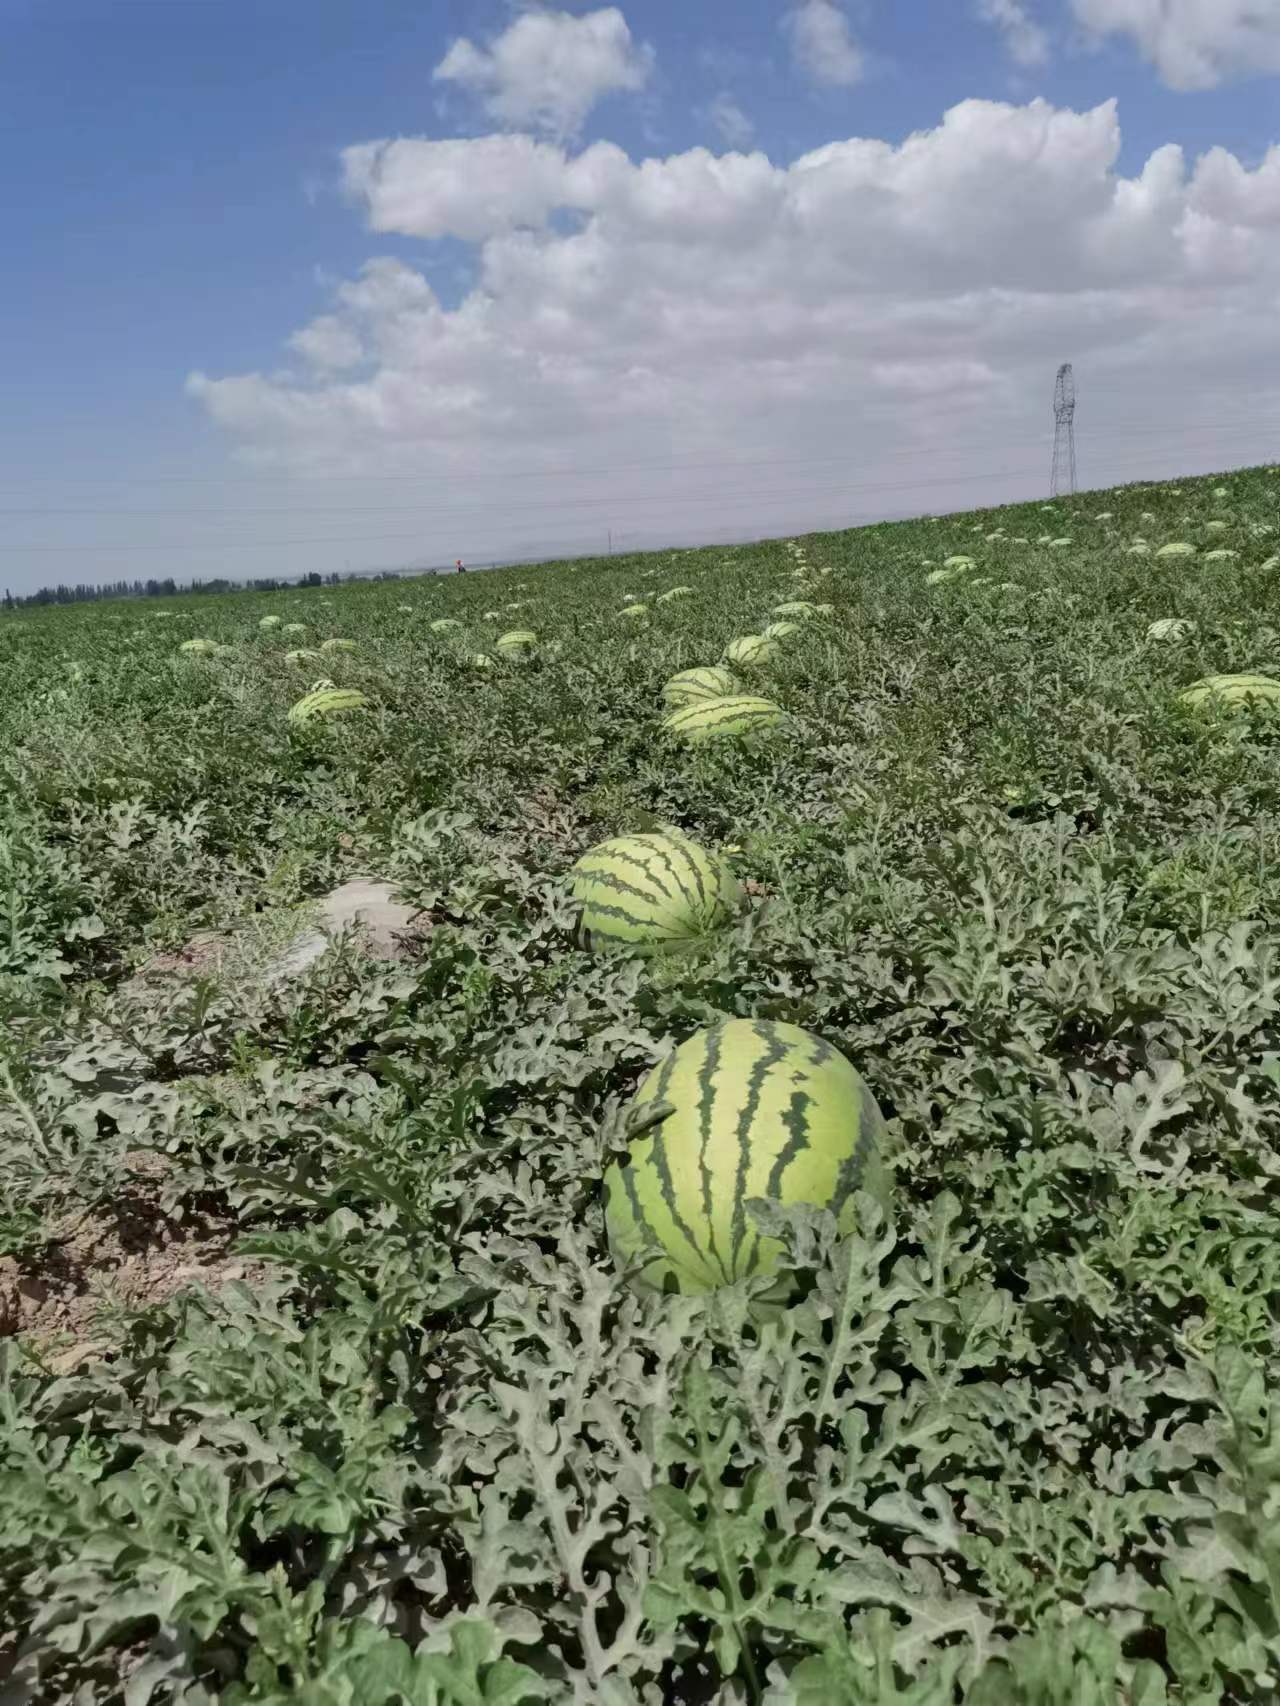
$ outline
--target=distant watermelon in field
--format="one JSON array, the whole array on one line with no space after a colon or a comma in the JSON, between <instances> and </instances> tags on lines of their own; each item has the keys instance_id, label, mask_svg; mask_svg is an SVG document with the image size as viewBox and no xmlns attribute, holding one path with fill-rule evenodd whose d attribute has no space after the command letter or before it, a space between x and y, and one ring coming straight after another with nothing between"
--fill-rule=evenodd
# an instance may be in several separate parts
<instances>
[{"instance_id":1,"label":"distant watermelon in field","mask_svg":"<svg viewBox=\"0 0 1280 1706\"><path fill-rule=\"evenodd\" d=\"M459 629L462 625L458 619L448 618L437 618L430 623L431 632L444 633Z\"/></svg>"},{"instance_id":2,"label":"distant watermelon in field","mask_svg":"<svg viewBox=\"0 0 1280 1706\"><path fill-rule=\"evenodd\" d=\"M511 630L500 636L496 642L497 649L507 657L519 657L532 651L537 643L537 635L531 630Z\"/></svg>"},{"instance_id":3,"label":"distant watermelon in field","mask_svg":"<svg viewBox=\"0 0 1280 1706\"><path fill-rule=\"evenodd\" d=\"M669 589L658 595L657 602L663 604L691 595L694 590L691 586L681 585Z\"/></svg>"},{"instance_id":4,"label":"distant watermelon in field","mask_svg":"<svg viewBox=\"0 0 1280 1706\"><path fill-rule=\"evenodd\" d=\"M300 663L319 659L321 655L317 650L303 648L287 651L284 655L284 663L292 665L296 665Z\"/></svg>"},{"instance_id":5,"label":"distant watermelon in field","mask_svg":"<svg viewBox=\"0 0 1280 1706\"><path fill-rule=\"evenodd\" d=\"M799 625L792 621L781 620L769 623L763 630L763 636L767 639L775 641L781 641L801 631Z\"/></svg>"},{"instance_id":6,"label":"distant watermelon in field","mask_svg":"<svg viewBox=\"0 0 1280 1706\"><path fill-rule=\"evenodd\" d=\"M741 685L729 670L719 666L708 666L689 669L678 674L667 682L662 691L663 698L671 706L682 706L697 703L707 699L720 698L737 693Z\"/></svg>"},{"instance_id":7,"label":"distant watermelon in field","mask_svg":"<svg viewBox=\"0 0 1280 1706\"><path fill-rule=\"evenodd\" d=\"M1204 678L1187 689L1179 696L1183 704L1195 709L1211 709L1215 706L1233 710L1262 710L1271 713L1280 712L1280 681L1264 675L1246 673L1220 675Z\"/></svg>"},{"instance_id":8,"label":"distant watermelon in field","mask_svg":"<svg viewBox=\"0 0 1280 1706\"><path fill-rule=\"evenodd\" d=\"M179 651L189 655L212 655L216 650L215 643L205 638L194 638L180 644Z\"/></svg>"},{"instance_id":9,"label":"distant watermelon in field","mask_svg":"<svg viewBox=\"0 0 1280 1706\"><path fill-rule=\"evenodd\" d=\"M767 662L777 650L776 642L761 634L749 634L735 639L726 647L725 657L728 662L744 667L753 667Z\"/></svg>"},{"instance_id":10,"label":"distant watermelon in field","mask_svg":"<svg viewBox=\"0 0 1280 1706\"><path fill-rule=\"evenodd\" d=\"M1166 559L1195 556L1196 552L1196 546L1188 542L1172 542L1159 547L1155 554L1157 558Z\"/></svg>"},{"instance_id":11,"label":"distant watermelon in field","mask_svg":"<svg viewBox=\"0 0 1280 1706\"><path fill-rule=\"evenodd\" d=\"M789 600L774 607L771 614L777 617L791 619L803 619L817 613L818 607L808 601L800 600Z\"/></svg>"},{"instance_id":12,"label":"distant watermelon in field","mask_svg":"<svg viewBox=\"0 0 1280 1706\"><path fill-rule=\"evenodd\" d=\"M354 641L342 638L331 638L322 642L320 649L323 653L353 652L357 649Z\"/></svg>"},{"instance_id":13,"label":"distant watermelon in field","mask_svg":"<svg viewBox=\"0 0 1280 1706\"><path fill-rule=\"evenodd\" d=\"M470 656L468 661L472 667L481 670L486 670L495 666L495 660L490 654L482 653L477 653Z\"/></svg>"},{"instance_id":14,"label":"distant watermelon in field","mask_svg":"<svg viewBox=\"0 0 1280 1706\"><path fill-rule=\"evenodd\" d=\"M674 711L663 720L663 730L697 746L715 740L743 737L754 732L771 728L781 721L783 713L779 706L767 699L751 695L739 694L702 700Z\"/></svg>"},{"instance_id":15,"label":"distant watermelon in field","mask_svg":"<svg viewBox=\"0 0 1280 1706\"><path fill-rule=\"evenodd\" d=\"M294 704L288 714L289 722L296 725L306 723L317 718L325 719L338 715L363 709L369 704L366 696L358 690L327 686L314 689Z\"/></svg>"},{"instance_id":16,"label":"distant watermelon in field","mask_svg":"<svg viewBox=\"0 0 1280 1706\"><path fill-rule=\"evenodd\" d=\"M275 628L280 626L282 621L281 617L277 615L269 615L264 617L260 620L258 625L260 629L267 630Z\"/></svg>"},{"instance_id":17,"label":"distant watermelon in field","mask_svg":"<svg viewBox=\"0 0 1280 1706\"><path fill-rule=\"evenodd\" d=\"M1177 641L1185 638L1195 631L1196 624L1186 619L1172 618L1163 618L1152 622L1147 629L1147 638L1158 641Z\"/></svg>"},{"instance_id":18,"label":"distant watermelon in field","mask_svg":"<svg viewBox=\"0 0 1280 1706\"><path fill-rule=\"evenodd\" d=\"M791 1024L733 1018L692 1036L648 1076L632 1102L634 1138L626 1161L610 1165L604 1177L605 1221L611 1250L619 1266L631 1266L653 1248L658 1252L634 1277L642 1288L702 1294L750 1275L775 1272L783 1246L757 1231L746 1203L756 1197L829 1209L845 1233L856 1227L855 1191L865 1190L889 1212L891 1192L883 1118L867 1086L847 1059L823 1040ZM673 1110L644 1128L645 1113L664 1104Z\"/></svg>"},{"instance_id":19,"label":"distant watermelon in field","mask_svg":"<svg viewBox=\"0 0 1280 1706\"><path fill-rule=\"evenodd\" d=\"M305 634L307 630L305 624L296 622L283 625L282 632L286 634L295 635Z\"/></svg>"},{"instance_id":20,"label":"distant watermelon in field","mask_svg":"<svg viewBox=\"0 0 1280 1706\"><path fill-rule=\"evenodd\" d=\"M634 603L624 606L620 613L621 618L644 619L648 613L648 606L642 603Z\"/></svg>"},{"instance_id":21,"label":"distant watermelon in field","mask_svg":"<svg viewBox=\"0 0 1280 1706\"><path fill-rule=\"evenodd\" d=\"M616 837L588 851L572 869L572 895L581 908L579 935L584 944L593 949L620 945L645 953L682 947L728 921L741 903L742 890L725 860L676 831Z\"/></svg>"}]
</instances>

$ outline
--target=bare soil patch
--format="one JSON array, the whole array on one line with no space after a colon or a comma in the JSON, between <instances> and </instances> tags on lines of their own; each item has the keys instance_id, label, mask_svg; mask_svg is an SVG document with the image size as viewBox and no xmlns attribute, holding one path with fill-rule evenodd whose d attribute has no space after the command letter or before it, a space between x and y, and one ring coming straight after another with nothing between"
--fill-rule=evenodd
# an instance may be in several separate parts
<instances>
[{"instance_id":1,"label":"bare soil patch","mask_svg":"<svg viewBox=\"0 0 1280 1706\"><path fill-rule=\"evenodd\" d=\"M265 1272L264 1264L236 1256L233 1248L241 1232L238 1224L206 1215L190 1215L179 1221L164 1213L146 1190L146 1163L156 1158L138 1156L142 1164L117 1200L73 1221L58 1239L29 1261L0 1256L0 1336L22 1336L36 1349L45 1365L62 1374L110 1348L115 1335L113 1318L166 1301L193 1283L213 1290L236 1279L251 1281Z\"/></svg>"}]
</instances>

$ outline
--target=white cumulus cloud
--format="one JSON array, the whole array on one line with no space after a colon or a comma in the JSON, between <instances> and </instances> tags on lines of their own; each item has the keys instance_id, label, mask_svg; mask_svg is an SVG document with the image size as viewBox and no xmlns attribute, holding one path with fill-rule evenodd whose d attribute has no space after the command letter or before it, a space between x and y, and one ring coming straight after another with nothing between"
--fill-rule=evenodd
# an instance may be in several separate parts
<instances>
[{"instance_id":1,"label":"white cumulus cloud","mask_svg":"<svg viewBox=\"0 0 1280 1706\"><path fill-rule=\"evenodd\" d=\"M1077 19L1094 37L1125 36L1131 38L1165 83L1178 90L1207 89L1234 78L1280 72L1280 0L1072 0Z\"/></svg>"},{"instance_id":2,"label":"white cumulus cloud","mask_svg":"<svg viewBox=\"0 0 1280 1706\"><path fill-rule=\"evenodd\" d=\"M1047 31L1031 14L1022 0L978 0L978 13L981 18L997 27L1003 34L1008 52L1017 64L1028 69L1044 66L1049 60L1049 36Z\"/></svg>"},{"instance_id":3,"label":"white cumulus cloud","mask_svg":"<svg viewBox=\"0 0 1280 1706\"><path fill-rule=\"evenodd\" d=\"M608 93L640 90L649 78L654 60L651 48L635 44L623 13L614 6L578 16L563 11L537 10L522 13L507 29L482 47L465 38L455 40L433 74L436 81L457 83L479 96L491 118L514 125L531 125L558 136L574 136L592 107Z\"/></svg>"},{"instance_id":4,"label":"white cumulus cloud","mask_svg":"<svg viewBox=\"0 0 1280 1706\"><path fill-rule=\"evenodd\" d=\"M1156 149L1132 176L1118 170L1122 132L1115 102L1076 112L1036 99L1022 105L970 99L902 142L848 136L782 164L761 153L700 149L640 160L605 142L580 151L522 136L374 141L347 151L346 187L375 233L425 241L421 263L375 256L292 341L298 369L191 378L190 392L260 468L376 482L402 476L415 503L438 506L422 521L420 550L442 557L601 547L606 524L634 543L812 528L893 510L948 508L1044 489L1052 382L1057 363L1071 358L1078 374L1082 470L1107 480L1266 457L1273 441L1259 423L1263 376L1280 362L1280 146L1252 165L1217 147L1192 160L1172 143ZM431 283L433 238L470 244L472 281L448 299Z\"/></svg>"},{"instance_id":5,"label":"white cumulus cloud","mask_svg":"<svg viewBox=\"0 0 1280 1706\"><path fill-rule=\"evenodd\" d=\"M860 80L864 71L864 56L854 36L847 16L833 0L803 0L786 13L783 24L789 36L794 62L805 74L820 85L849 86Z\"/></svg>"}]
</instances>

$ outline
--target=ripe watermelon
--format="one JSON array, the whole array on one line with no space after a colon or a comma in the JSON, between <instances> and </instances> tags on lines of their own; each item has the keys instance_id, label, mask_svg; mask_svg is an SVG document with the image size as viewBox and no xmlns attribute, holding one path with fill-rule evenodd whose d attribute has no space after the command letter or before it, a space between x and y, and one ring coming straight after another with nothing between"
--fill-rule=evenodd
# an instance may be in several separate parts
<instances>
[{"instance_id":1,"label":"ripe watermelon","mask_svg":"<svg viewBox=\"0 0 1280 1706\"><path fill-rule=\"evenodd\" d=\"M1162 618L1151 623L1146 632L1148 639L1159 641L1177 641L1188 637L1196 630L1196 624L1191 620L1175 618Z\"/></svg>"},{"instance_id":2,"label":"ripe watermelon","mask_svg":"<svg viewBox=\"0 0 1280 1706\"><path fill-rule=\"evenodd\" d=\"M1210 676L1194 684L1179 696L1183 704L1196 709L1212 709L1215 705L1229 709L1280 711L1280 682L1265 675L1244 673Z\"/></svg>"},{"instance_id":3,"label":"ripe watermelon","mask_svg":"<svg viewBox=\"0 0 1280 1706\"><path fill-rule=\"evenodd\" d=\"M803 618L814 615L817 611L817 606L809 602L801 600L793 600L784 602L774 607L772 613L775 617L790 618Z\"/></svg>"},{"instance_id":4,"label":"ripe watermelon","mask_svg":"<svg viewBox=\"0 0 1280 1706\"><path fill-rule=\"evenodd\" d=\"M495 642L498 650L508 656L519 656L530 651L536 646L537 640L536 634L528 630L513 630L505 633Z\"/></svg>"},{"instance_id":5,"label":"ripe watermelon","mask_svg":"<svg viewBox=\"0 0 1280 1706\"><path fill-rule=\"evenodd\" d=\"M665 718L662 725L664 732L676 735L692 744L701 744L710 740L743 736L755 730L771 728L781 720L783 713L780 707L767 699L751 695L737 694L703 700L678 709Z\"/></svg>"},{"instance_id":6,"label":"ripe watermelon","mask_svg":"<svg viewBox=\"0 0 1280 1706\"><path fill-rule=\"evenodd\" d=\"M675 830L613 838L588 851L572 869L572 895L582 908L578 934L584 945L594 950L611 945L624 945L643 953L685 946L728 920L741 903L742 892L726 861Z\"/></svg>"},{"instance_id":7,"label":"ripe watermelon","mask_svg":"<svg viewBox=\"0 0 1280 1706\"><path fill-rule=\"evenodd\" d=\"M441 618L433 620L430 624L431 632L444 633L460 628L462 624L459 620L451 618Z\"/></svg>"},{"instance_id":8,"label":"ripe watermelon","mask_svg":"<svg viewBox=\"0 0 1280 1706\"><path fill-rule=\"evenodd\" d=\"M726 648L725 657L729 662L748 667L761 664L769 660L777 650L776 642L761 634L750 634L734 639Z\"/></svg>"},{"instance_id":9,"label":"ripe watermelon","mask_svg":"<svg viewBox=\"0 0 1280 1706\"><path fill-rule=\"evenodd\" d=\"M356 651L356 644L352 640L340 638L332 638L324 641L319 649L325 653L352 652Z\"/></svg>"},{"instance_id":10,"label":"ripe watermelon","mask_svg":"<svg viewBox=\"0 0 1280 1706\"><path fill-rule=\"evenodd\" d=\"M321 655L317 650L303 648L288 651L284 655L284 662L291 665L319 659Z\"/></svg>"},{"instance_id":11,"label":"ripe watermelon","mask_svg":"<svg viewBox=\"0 0 1280 1706\"><path fill-rule=\"evenodd\" d=\"M305 634L307 630L305 624L298 622L285 624L282 630L283 634L298 635Z\"/></svg>"},{"instance_id":12,"label":"ripe watermelon","mask_svg":"<svg viewBox=\"0 0 1280 1706\"><path fill-rule=\"evenodd\" d=\"M293 705L288 714L289 722L296 725L305 723L317 718L325 718L365 708L368 703L366 696L358 690L329 686L312 690Z\"/></svg>"},{"instance_id":13,"label":"ripe watermelon","mask_svg":"<svg viewBox=\"0 0 1280 1706\"><path fill-rule=\"evenodd\" d=\"M620 613L620 617L644 619L648 613L648 606L642 603L634 603L624 606Z\"/></svg>"},{"instance_id":14,"label":"ripe watermelon","mask_svg":"<svg viewBox=\"0 0 1280 1706\"><path fill-rule=\"evenodd\" d=\"M673 706L682 706L734 694L740 690L740 684L730 671L718 666L693 668L679 673L667 682L662 691L664 701Z\"/></svg>"},{"instance_id":15,"label":"ripe watermelon","mask_svg":"<svg viewBox=\"0 0 1280 1706\"><path fill-rule=\"evenodd\" d=\"M205 638L193 638L181 644L179 648L180 652L191 655L212 655L216 649L215 643Z\"/></svg>"},{"instance_id":16,"label":"ripe watermelon","mask_svg":"<svg viewBox=\"0 0 1280 1706\"><path fill-rule=\"evenodd\" d=\"M889 1211L890 1191L883 1118L865 1083L845 1057L821 1039L791 1024L735 1018L693 1035L648 1076L635 1097L632 1110L640 1121L646 1108L667 1102L673 1109L632 1141L628 1160L610 1165L604 1179L606 1231L616 1262L629 1265L655 1245L660 1253L642 1268L636 1283L649 1289L704 1293L748 1275L774 1273L783 1246L758 1232L745 1206L749 1198L765 1197L789 1204L809 1203L833 1210L842 1232L856 1226L855 1190L867 1190Z\"/></svg>"},{"instance_id":17,"label":"ripe watermelon","mask_svg":"<svg viewBox=\"0 0 1280 1706\"><path fill-rule=\"evenodd\" d=\"M678 585L658 595L657 602L662 604L691 595L695 591L693 587L685 585Z\"/></svg>"},{"instance_id":18,"label":"ripe watermelon","mask_svg":"<svg viewBox=\"0 0 1280 1706\"><path fill-rule=\"evenodd\" d=\"M261 619L258 625L260 629L266 630L275 628L280 626L282 621L281 617L277 615L268 615Z\"/></svg>"},{"instance_id":19,"label":"ripe watermelon","mask_svg":"<svg viewBox=\"0 0 1280 1706\"><path fill-rule=\"evenodd\" d=\"M780 641L800 631L799 625L793 621L781 620L769 623L763 631L763 636L767 639L774 641Z\"/></svg>"}]
</instances>

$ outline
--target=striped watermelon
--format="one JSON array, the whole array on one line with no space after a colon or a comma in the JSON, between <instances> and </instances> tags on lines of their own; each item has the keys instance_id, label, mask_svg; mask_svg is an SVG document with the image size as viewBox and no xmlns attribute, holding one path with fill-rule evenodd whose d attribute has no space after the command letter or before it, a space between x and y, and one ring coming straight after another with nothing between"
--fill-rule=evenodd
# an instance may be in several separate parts
<instances>
[{"instance_id":1,"label":"striped watermelon","mask_svg":"<svg viewBox=\"0 0 1280 1706\"><path fill-rule=\"evenodd\" d=\"M584 945L593 949L622 944L644 953L685 946L728 920L741 903L742 892L726 861L675 830L613 838L588 851L572 869L572 895L582 908L578 933Z\"/></svg>"},{"instance_id":2,"label":"striped watermelon","mask_svg":"<svg viewBox=\"0 0 1280 1706\"><path fill-rule=\"evenodd\" d=\"M757 730L771 728L781 720L783 712L774 702L754 695L736 694L702 700L675 710L665 718L662 725L664 732L676 735L693 745L717 739L739 737Z\"/></svg>"},{"instance_id":3,"label":"striped watermelon","mask_svg":"<svg viewBox=\"0 0 1280 1706\"><path fill-rule=\"evenodd\" d=\"M869 1090L847 1059L821 1039L791 1024L733 1018L697 1034L674 1051L644 1082L633 1101L634 1138L627 1161L610 1165L604 1180L606 1229L612 1253L619 1265L631 1265L654 1246L660 1253L640 1270L636 1283L651 1289L701 1294L749 1275L774 1273L783 1246L758 1232L746 1207L748 1199L766 1197L788 1205L806 1203L832 1210L845 1233L856 1226L855 1190L867 1190L889 1211L890 1191L883 1118ZM654 1123L644 1128L645 1110L654 1108ZM660 1117L655 1110L665 1102L672 1111Z\"/></svg>"},{"instance_id":4,"label":"striped watermelon","mask_svg":"<svg viewBox=\"0 0 1280 1706\"><path fill-rule=\"evenodd\" d=\"M325 718L366 708L368 702L365 695L358 690L327 686L314 689L294 704L288 714L289 722L296 725L305 723L317 718Z\"/></svg>"},{"instance_id":5,"label":"striped watermelon","mask_svg":"<svg viewBox=\"0 0 1280 1706\"><path fill-rule=\"evenodd\" d=\"M693 587L685 585L678 585L658 595L657 602L663 604L691 595L695 591Z\"/></svg>"},{"instance_id":6,"label":"striped watermelon","mask_svg":"<svg viewBox=\"0 0 1280 1706\"><path fill-rule=\"evenodd\" d=\"M307 629L305 624L298 622L292 622L284 625L282 632L291 635L298 635L305 634Z\"/></svg>"},{"instance_id":7,"label":"striped watermelon","mask_svg":"<svg viewBox=\"0 0 1280 1706\"><path fill-rule=\"evenodd\" d=\"M1211 709L1217 706L1232 709L1265 709L1271 712L1280 711L1280 682L1268 676L1256 674L1228 674L1205 678L1194 684L1179 696L1183 704L1196 709Z\"/></svg>"},{"instance_id":8,"label":"striped watermelon","mask_svg":"<svg viewBox=\"0 0 1280 1706\"><path fill-rule=\"evenodd\" d=\"M496 642L497 649L508 656L518 656L530 651L536 646L537 640L536 634L529 630L512 630L501 635Z\"/></svg>"},{"instance_id":9,"label":"striped watermelon","mask_svg":"<svg viewBox=\"0 0 1280 1706\"><path fill-rule=\"evenodd\" d=\"M471 656L468 661L473 668L484 670L494 667L495 660L491 655L484 653L476 653Z\"/></svg>"},{"instance_id":10,"label":"striped watermelon","mask_svg":"<svg viewBox=\"0 0 1280 1706\"><path fill-rule=\"evenodd\" d=\"M801 600L790 600L782 603L774 607L772 613L775 617L790 618L804 618L814 615L817 611L817 606L809 602Z\"/></svg>"},{"instance_id":11,"label":"striped watermelon","mask_svg":"<svg viewBox=\"0 0 1280 1706\"><path fill-rule=\"evenodd\" d=\"M331 638L322 642L320 649L323 653L353 652L357 649L354 641L341 638Z\"/></svg>"},{"instance_id":12,"label":"striped watermelon","mask_svg":"<svg viewBox=\"0 0 1280 1706\"><path fill-rule=\"evenodd\" d=\"M625 606L620 612L620 617L631 618L645 618L648 613L648 606L642 603L632 603Z\"/></svg>"},{"instance_id":13,"label":"striped watermelon","mask_svg":"<svg viewBox=\"0 0 1280 1706\"><path fill-rule=\"evenodd\" d=\"M431 632L444 633L458 629L463 625L459 620L451 618L441 618L433 620L430 624Z\"/></svg>"},{"instance_id":14,"label":"striped watermelon","mask_svg":"<svg viewBox=\"0 0 1280 1706\"><path fill-rule=\"evenodd\" d=\"M287 651L284 655L284 662L291 665L295 665L300 663L319 659L321 654L315 650L304 648Z\"/></svg>"},{"instance_id":15,"label":"striped watermelon","mask_svg":"<svg viewBox=\"0 0 1280 1706\"><path fill-rule=\"evenodd\" d=\"M726 648L725 657L728 662L749 667L767 662L777 649L776 642L761 634L750 634L734 639Z\"/></svg>"},{"instance_id":16,"label":"striped watermelon","mask_svg":"<svg viewBox=\"0 0 1280 1706\"><path fill-rule=\"evenodd\" d=\"M183 653L191 655L212 655L217 649L214 642L205 638L194 638L180 644L179 650Z\"/></svg>"},{"instance_id":17,"label":"striped watermelon","mask_svg":"<svg viewBox=\"0 0 1280 1706\"><path fill-rule=\"evenodd\" d=\"M258 625L260 629L269 630L280 626L282 621L281 617L277 615L268 615L261 619Z\"/></svg>"},{"instance_id":18,"label":"striped watermelon","mask_svg":"<svg viewBox=\"0 0 1280 1706\"><path fill-rule=\"evenodd\" d=\"M799 625L792 621L780 620L769 623L763 631L763 636L767 639L774 641L780 641L800 632Z\"/></svg>"},{"instance_id":19,"label":"striped watermelon","mask_svg":"<svg viewBox=\"0 0 1280 1706\"><path fill-rule=\"evenodd\" d=\"M662 691L664 701L673 706L682 706L737 693L741 685L729 670L718 666L694 668L681 672L667 682Z\"/></svg>"},{"instance_id":20,"label":"striped watermelon","mask_svg":"<svg viewBox=\"0 0 1280 1706\"><path fill-rule=\"evenodd\" d=\"M1177 641L1188 637L1196 630L1196 624L1191 620L1168 617L1156 620L1150 624L1146 632L1148 639L1159 641Z\"/></svg>"}]
</instances>

